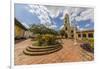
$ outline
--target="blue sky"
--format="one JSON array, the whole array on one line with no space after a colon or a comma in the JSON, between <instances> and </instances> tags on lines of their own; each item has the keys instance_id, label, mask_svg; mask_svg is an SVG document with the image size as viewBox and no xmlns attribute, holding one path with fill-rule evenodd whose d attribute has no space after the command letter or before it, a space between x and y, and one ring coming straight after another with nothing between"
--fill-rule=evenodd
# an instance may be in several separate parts
<instances>
[{"instance_id":1,"label":"blue sky","mask_svg":"<svg viewBox=\"0 0 100 69\"><path fill-rule=\"evenodd\" d=\"M65 14L68 14L70 19L70 24L73 25L71 24L76 24L77 28L80 30L89 29L93 29L94 27L94 16L93 12L94 14L94 10L93 8L77 7L61 6L56 6L42 5L22 4L15 4L15 14L14 14L17 19L24 25L27 27L29 27L29 25L34 24L43 24L50 28L53 28L57 30L61 29L63 27L63 23L65 22L63 22Z\"/></svg>"}]
</instances>

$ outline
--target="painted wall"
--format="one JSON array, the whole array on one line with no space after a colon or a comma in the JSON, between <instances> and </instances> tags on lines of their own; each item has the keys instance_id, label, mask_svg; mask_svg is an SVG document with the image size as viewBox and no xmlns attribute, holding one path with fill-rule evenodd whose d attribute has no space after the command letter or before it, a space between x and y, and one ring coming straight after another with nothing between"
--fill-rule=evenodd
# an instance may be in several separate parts
<instances>
[{"instance_id":1,"label":"painted wall","mask_svg":"<svg viewBox=\"0 0 100 69\"><path fill-rule=\"evenodd\" d=\"M94 31L84 31L82 32L77 32L77 39L81 39L80 40L84 38L90 39L93 38L94 38L94 33ZM89 34L92 34L93 36L93 37L90 37ZM86 37L83 36L84 33L86 36ZM80 38L79 36L80 33Z\"/></svg>"},{"instance_id":2,"label":"painted wall","mask_svg":"<svg viewBox=\"0 0 100 69\"><path fill-rule=\"evenodd\" d=\"M24 36L25 30L20 26L16 24L15 25L15 37L18 37L19 38Z\"/></svg>"}]
</instances>

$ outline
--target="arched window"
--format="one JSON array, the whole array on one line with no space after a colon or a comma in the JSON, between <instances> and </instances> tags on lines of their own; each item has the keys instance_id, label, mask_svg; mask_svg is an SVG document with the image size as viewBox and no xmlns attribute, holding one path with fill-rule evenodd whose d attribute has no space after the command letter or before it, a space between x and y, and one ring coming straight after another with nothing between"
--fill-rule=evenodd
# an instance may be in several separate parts
<instances>
[{"instance_id":1,"label":"arched window","mask_svg":"<svg viewBox=\"0 0 100 69\"><path fill-rule=\"evenodd\" d=\"M93 33L88 33L88 37L92 38L93 37Z\"/></svg>"},{"instance_id":2,"label":"arched window","mask_svg":"<svg viewBox=\"0 0 100 69\"><path fill-rule=\"evenodd\" d=\"M78 34L79 39L81 36L81 34Z\"/></svg>"},{"instance_id":3,"label":"arched window","mask_svg":"<svg viewBox=\"0 0 100 69\"><path fill-rule=\"evenodd\" d=\"M86 34L82 34L83 37L86 37Z\"/></svg>"},{"instance_id":4,"label":"arched window","mask_svg":"<svg viewBox=\"0 0 100 69\"><path fill-rule=\"evenodd\" d=\"M67 20L65 20L65 23L67 23Z\"/></svg>"},{"instance_id":5,"label":"arched window","mask_svg":"<svg viewBox=\"0 0 100 69\"><path fill-rule=\"evenodd\" d=\"M73 33L73 30L71 30L71 33Z\"/></svg>"},{"instance_id":6,"label":"arched window","mask_svg":"<svg viewBox=\"0 0 100 69\"><path fill-rule=\"evenodd\" d=\"M72 39L74 36L75 35L71 35Z\"/></svg>"},{"instance_id":7,"label":"arched window","mask_svg":"<svg viewBox=\"0 0 100 69\"><path fill-rule=\"evenodd\" d=\"M67 30L67 27L64 29Z\"/></svg>"}]
</instances>

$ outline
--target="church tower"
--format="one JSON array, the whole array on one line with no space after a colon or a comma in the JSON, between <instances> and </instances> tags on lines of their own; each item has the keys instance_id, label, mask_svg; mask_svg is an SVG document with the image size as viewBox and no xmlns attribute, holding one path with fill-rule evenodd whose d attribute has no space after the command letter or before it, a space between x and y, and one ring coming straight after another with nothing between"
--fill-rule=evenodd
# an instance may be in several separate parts
<instances>
[{"instance_id":1,"label":"church tower","mask_svg":"<svg viewBox=\"0 0 100 69\"><path fill-rule=\"evenodd\" d=\"M69 16L68 14L65 14L64 23L65 36L65 38L71 38L75 35L73 35L73 30L70 25Z\"/></svg>"}]
</instances>

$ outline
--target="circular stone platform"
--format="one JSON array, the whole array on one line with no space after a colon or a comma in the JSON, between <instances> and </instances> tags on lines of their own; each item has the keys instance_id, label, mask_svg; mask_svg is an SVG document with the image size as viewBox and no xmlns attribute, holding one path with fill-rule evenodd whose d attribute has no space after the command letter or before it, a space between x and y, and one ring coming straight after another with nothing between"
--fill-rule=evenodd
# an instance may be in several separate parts
<instances>
[{"instance_id":1,"label":"circular stone platform","mask_svg":"<svg viewBox=\"0 0 100 69\"><path fill-rule=\"evenodd\" d=\"M37 55L44 55L52 53L60 50L61 48L62 50L62 46L59 44L55 45L49 46L29 46L22 52L26 55L34 56Z\"/></svg>"}]
</instances>

